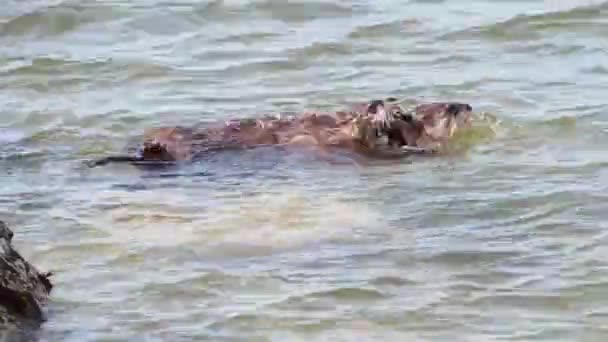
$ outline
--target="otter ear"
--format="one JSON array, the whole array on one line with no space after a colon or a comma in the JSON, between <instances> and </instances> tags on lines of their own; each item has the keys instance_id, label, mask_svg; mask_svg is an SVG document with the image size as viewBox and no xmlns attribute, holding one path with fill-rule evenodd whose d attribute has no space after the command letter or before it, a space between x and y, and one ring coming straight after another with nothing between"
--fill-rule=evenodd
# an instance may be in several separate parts
<instances>
[{"instance_id":1,"label":"otter ear","mask_svg":"<svg viewBox=\"0 0 608 342\"><path fill-rule=\"evenodd\" d=\"M459 114L461 109L459 104L449 103L446 109L446 113L450 114L455 116Z\"/></svg>"},{"instance_id":2,"label":"otter ear","mask_svg":"<svg viewBox=\"0 0 608 342\"><path fill-rule=\"evenodd\" d=\"M464 111L472 111L472 106L468 104L454 103L449 103L446 109L446 113L456 116L457 115Z\"/></svg>"},{"instance_id":3,"label":"otter ear","mask_svg":"<svg viewBox=\"0 0 608 342\"><path fill-rule=\"evenodd\" d=\"M382 107L384 107L384 102L381 100L371 100L368 106L368 113L375 114L377 113L379 108Z\"/></svg>"},{"instance_id":4,"label":"otter ear","mask_svg":"<svg viewBox=\"0 0 608 342\"><path fill-rule=\"evenodd\" d=\"M413 121L413 117L411 113L401 113L400 116L405 122L411 123Z\"/></svg>"},{"instance_id":5,"label":"otter ear","mask_svg":"<svg viewBox=\"0 0 608 342\"><path fill-rule=\"evenodd\" d=\"M414 120L413 116L411 112L406 112L401 106L397 105L394 107L394 116L406 122L411 122Z\"/></svg>"}]
</instances>

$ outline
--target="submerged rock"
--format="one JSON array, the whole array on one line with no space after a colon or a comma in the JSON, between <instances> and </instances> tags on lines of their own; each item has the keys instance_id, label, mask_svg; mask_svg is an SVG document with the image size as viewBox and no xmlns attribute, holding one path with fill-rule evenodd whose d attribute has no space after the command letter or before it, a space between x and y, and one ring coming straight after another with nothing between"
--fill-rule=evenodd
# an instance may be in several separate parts
<instances>
[{"instance_id":1,"label":"submerged rock","mask_svg":"<svg viewBox=\"0 0 608 342\"><path fill-rule=\"evenodd\" d=\"M43 308L46 304L53 285L49 279L50 273L41 273L14 249L11 242L14 234L5 223L0 220L0 341L28 341L33 339L37 330L45 319Z\"/></svg>"}]
</instances>

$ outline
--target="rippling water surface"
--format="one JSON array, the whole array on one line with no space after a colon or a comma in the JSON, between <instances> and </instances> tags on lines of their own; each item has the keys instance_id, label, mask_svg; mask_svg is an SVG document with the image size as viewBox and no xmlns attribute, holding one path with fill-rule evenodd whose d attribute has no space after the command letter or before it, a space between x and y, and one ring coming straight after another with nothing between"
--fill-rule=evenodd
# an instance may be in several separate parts
<instances>
[{"instance_id":1,"label":"rippling water surface","mask_svg":"<svg viewBox=\"0 0 608 342\"><path fill-rule=\"evenodd\" d=\"M41 269L55 271L55 288L40 338L47 341L190 340L231 341L404 341L425 340L492 341L496 340L601 341L608 339L608 211L606 194L608 178L608 57L608 5L598 1L470 0L241 1L9 0L0 8L0 217L15 229L17 247ZM326 163L309 156L260 150L218 155L200 164L169 172L141 171L119 164L95 169L82 168L82 160L122 150L129 139L156 125L182 124L283 111L341 108L346 103L390 95L421 101L462 101L499 119L492 135L482 132L465 140L466 150L444 157L396 163Z\"/></svg>"}]
</instances>

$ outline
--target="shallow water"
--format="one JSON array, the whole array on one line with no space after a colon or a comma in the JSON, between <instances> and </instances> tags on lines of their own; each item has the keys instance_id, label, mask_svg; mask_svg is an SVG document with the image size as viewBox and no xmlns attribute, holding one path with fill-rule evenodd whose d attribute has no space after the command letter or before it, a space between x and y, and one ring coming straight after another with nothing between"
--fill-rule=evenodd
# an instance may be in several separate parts
<instances>
[{"instance_id":1,"label":"shallow water","mask_svg":"<svg viewBox=\"0 0 608 342\"><path fill-rule=\"evenodd\" d=\"M14 228L16 246L41 269L54 271L55 288L40 338L45 341L192 340L229 341L443 340L474 341L602 341L608 338L608 237L607 172L608 6L598 1L457 1L367 1L142 1L8 1L0 10L0 217ZM82 167L82 160L119 151L146 128L163 124L183 124L270 112L339 108L346 103L390 95L421 101L462 101L499 119L492 136L482 131L459 140L466 149L445 157L417 159L399 163L327 163L310 156L261 150L213 156L203 163L174 170L144 172L116 164L93 170Z\"/></svg>"}]
</instances>

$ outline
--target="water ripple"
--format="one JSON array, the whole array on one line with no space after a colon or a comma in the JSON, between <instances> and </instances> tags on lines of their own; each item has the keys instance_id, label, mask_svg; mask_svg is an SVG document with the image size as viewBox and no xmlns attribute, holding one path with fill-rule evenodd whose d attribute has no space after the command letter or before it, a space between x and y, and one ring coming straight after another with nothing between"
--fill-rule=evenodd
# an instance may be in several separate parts
<instances>
[{"instance_id":1,"label":"water ripple","mask_svg":"<svg viewBox=\"0 0 608 342\"><path fill-rule=\"evenodd\" d=\"M97 23L112 20L120 17L120 13L117 11L104 10L100 7L96 8L87 6L71 5L60 1L57 5L36 9L31 12L22 14L0 23L0 37L5 36L15 36L34 35L40 37L58 36L71 31L76 31L82 26L93 23Z\"/></svg>"},{"instance_id":2,"label":"water ripple","mask_svg":"<svg viewBox=\"0 0 608 342\"><path fill-rule=\"evenodd\" d=\"M469 28L463 30L451 32L440 37L440 39L446 40L461 39L469 39L473 37L502 41L518 40L527 41L531 41L540 39L542 33L551 32L570 32L573 30L587 30L590 28L596 28L594 19L602 19L606 14L606 4L592 5L594 6L576 7L569 10L557 12L549 12L541 14L529 15L518 15L505 21L497 23Z\"/></svg>"},{"instance_id":3,"label":"water ripple","mask_svg":"<svg viewBox=\"0 0 608 342\"><path fill-rule=\"evenodd\" d=\"M402 20L399 20L368 25L359 25L347 36L351 39L372 39L376 37L384 37L397 36L397 38L404 38L411 34L420 33L420 34L424 33L423 27L423 23L416 19L406 19Z\"/></svg>"},{"instance_id":4,"label":"water ripple","mask_svg":"<svg viewBox=\"0 0 608 342\"><path fill-rule=\"evenodd\" d=\"M248 7L248 10L254 11L264 16L268 16L277 19L293 23L297 23L305 21L330 18L350 17L352 14L352 8L346 1L317 1L295 2L286 2L278 0L266 0L262 1L256 1Z\"/></svg>"},{"instance_id":5,"label":"water ripple","mask_svg":"<svg viewBox=\"0 0 608 342\"><path fill-rule=\"evenodd\" d=\"M605 99L606 4L506 1L475 0L465 7L452 1L218 1L9 1L0 13L0 166L0 218L11 224L20 251L42 269L55 271L55 292L42 333L45 340L77 341L88 340L371 340L603 340L608 334L601 328L606 312L602 291L608 279L606 256L607 103ZM128 151L147 128L162 125L185 125L267 113L339 109L346 104L391 95L404 99L407 106L429 101L469 102L480 114L473 129L453 139L453 152L434 158L420 157L401 162L366 161L340 156L340 163L328 163L311 154L268 149L206 155L199 163L168 168L135 168L125 164L88 169L82 159Z\"/></svg>"}]
</instances>

